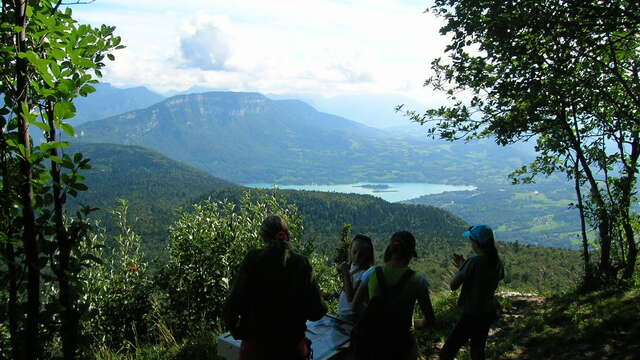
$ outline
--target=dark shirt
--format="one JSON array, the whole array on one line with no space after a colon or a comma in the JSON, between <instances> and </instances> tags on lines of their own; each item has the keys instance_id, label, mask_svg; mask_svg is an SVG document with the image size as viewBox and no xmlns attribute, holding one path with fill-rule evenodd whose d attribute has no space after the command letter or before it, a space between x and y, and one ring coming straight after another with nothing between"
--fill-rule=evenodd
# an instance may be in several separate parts
<instances>
[{"instance_id":1,"label":"dark shirt","mask_svg":"<svg viewBox=\"0 0 640 360\"><path fill-rule=\"evenodd\" d=\"M304 336L307 320L316 321L323 317L327 310L314 277L311 266L307 258L290 250L269 247L264 249L249 251L242 264L225 307L224 317L225 323L235 337L243 339L255 339L261 342L275 342L288 346L295 346Z\"/></svg>"},{"instance_id":2,"label":"dark shirt","mask_svg":"<svg viewBox=\"0 0 640 360\"><path fill-rule=\"evenodd\" d=\"M504 279L504 269L501 261L495 266L491 265L487 256L481 255L469 258L462 266L459 271L463 276L463 280L462 289L458 301L458 306L463 309L464 314L482 314L495 312L497 307L497 303L494 295L498 285L499 280Z\"/></svg>"}]
</instances>

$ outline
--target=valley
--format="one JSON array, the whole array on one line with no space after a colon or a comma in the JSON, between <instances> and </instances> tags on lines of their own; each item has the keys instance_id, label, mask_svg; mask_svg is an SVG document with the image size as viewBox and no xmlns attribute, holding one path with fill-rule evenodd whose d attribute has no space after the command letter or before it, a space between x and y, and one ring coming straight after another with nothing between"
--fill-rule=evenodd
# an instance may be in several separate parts
<instances>
[{"instance_id":1,"label":"valley","mask_svg":"<svg viewBox=\"0 0 640 360\"><path fill-rule=\"evenodd\" d=\"M78 144L96 142L142 146L231 182L252 187L271 188L275 183L282 189L349 192L374 195L392 202L403 201L416 204L429 204L448 210L471 223L480 222L491 224L499 231L500 239L505 241L564 248L575 248L579 229L576 212L568 207L574 196L573 189L561 180L542 180L536 185L510 185L507 174L533 158L529 145L518 145L502 148L487 140L465 143L433 140L370 127L336 116L316 111L313 107L296 100L273 100L256 93L215 92L191 93L164 99L153 105L77 126L77 137L71 140ZM106 104L119 100L110 87L103 98L99 88L94 101ZM94 118L100 114L86 111L84 118ZM377 186L386 184L389 188L361 187L367 184ZM555 200L542 203L535 201L543 197ZM538 191L532 198L522 195ZM129 94L123 91L119 96L125 99Z\"/></svg>"}]
</instances>

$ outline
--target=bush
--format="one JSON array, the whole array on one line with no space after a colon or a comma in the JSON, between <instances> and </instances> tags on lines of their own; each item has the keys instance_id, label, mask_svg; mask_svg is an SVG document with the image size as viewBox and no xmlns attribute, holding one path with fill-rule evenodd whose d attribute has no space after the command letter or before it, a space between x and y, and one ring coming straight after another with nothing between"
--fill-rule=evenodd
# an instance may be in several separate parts
<instances>
[{"instance_id":1,"label":"bush","mask_svg":"<svg viewBox=\"0 0 640 360\"><path fill-rule=\"evenodd\" d=\"M272 213L284 217L289 224L293 246L303 253L309 251L309 247L296 241L301 238L303 230L302 218L298 213L297 208L279 199L276 193L257 195L247 190L238 206L228 201L216 201L206 200L193 206L192 211L181 214L176 222L170 227L169 244L169 262L163 273L163 288L168 294L168 308L163 311L166 315L163 320L178 338L186 336L193 337L208 331L221 332L221 317L224 303L230 289L234 277L246 253L251 249L261 247L262 242L259 236L259 229L263 219Z\"/></svg>"},{"instance_id":2,"label":"bush","mask_svg":"<svg viewBox=\"0 0 640 360\"><path fill-rule=\"evenodd\" d=\"M120 232L114 239L115 244L111 254L103 264L88 270L84 280L87 291L87 301L89 305L89 311L83 324L86 332L90 334L98 344L112 348L129 348L148 337L149 329L147 318L151 310L150 296L153 292L153 287L147 263L143 259L144 255L140 250L140 237L134 233L127 219L128 203L121 199L121 206L113 212L118 224ZM105 258L104 254L100 251L93 255L98 258Z\"/></svg>"}]
</instances>

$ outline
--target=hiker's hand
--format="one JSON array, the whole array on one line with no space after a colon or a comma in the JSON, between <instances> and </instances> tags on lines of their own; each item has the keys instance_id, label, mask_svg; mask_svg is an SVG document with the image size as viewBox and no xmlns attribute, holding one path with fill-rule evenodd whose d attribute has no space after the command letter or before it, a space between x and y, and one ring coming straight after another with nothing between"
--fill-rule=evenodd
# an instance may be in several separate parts
<instances>
[{"instance_id":1,"label":"hiker's hand","mask_svg":"<svg viewBox=\"0 0 640 360\"><path fill-rule=\"evenodd\" d=\"M350 263L344 262L338 265L338 271L343 274L348 274L350 270L350 265L348 264Z\"/></svg>"},{"instance_id":2,"label":"hiker's hand","mask_svg":"<svg viewBox=\"0 0 640 360\"><path fill-rule=\"evenodd\" d=\"M453 256L453 261L456 267L459 268L465 261L464 256L454 253Z\"/></svg>"}]
</instances>

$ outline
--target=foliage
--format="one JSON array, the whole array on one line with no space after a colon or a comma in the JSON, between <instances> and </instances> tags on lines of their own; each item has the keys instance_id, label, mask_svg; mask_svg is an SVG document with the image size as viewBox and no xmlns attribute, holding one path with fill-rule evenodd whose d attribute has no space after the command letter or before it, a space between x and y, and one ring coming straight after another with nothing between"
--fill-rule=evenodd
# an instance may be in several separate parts
<instances>
[{"instance_id":1,"label":"foliage","mask_svg":"<svg viewBox=\"0 0 640 360\"><path fill-rule=\"evenodd\" d=\"M270 214L279 214L289 223L291 237L294 241L294 248L304 249L304 244L297 241L303 235L302 219L294 206L280 200L274 195L264 195L254 200L246 193L238 205L230 202L206 200L193 205L192 211L183 213L171 227L168 247L169 261L161 277L167 281L163 285L168 296L170 318L165 320L176 336L193 335L207 330L220 331L221 315L224 302L229 292L233 279L245 255L250 249L261 247L259 229L263 219Z\"/></svg>"},{"instance_id":2,"label":"foliage","mask_svg":"<svg viewBox=\"0 0 640 360\"><path fill-rule=\"evenodd\" d=\"M351 244L351 240L350 236L351 230L351 224L344 224L339 242L337 248L335 249L334 260L334 264L340 264L349 261L349 252Z\"/></svg>"},{"instance_id":3,"label":"foliage","mask_svg":"<svg viewBox=\"0 0 640 360\"><path fill-rule=\"evenodd\" d=\"M142 247L148 259L162 258L166 260L165 247L169 225L174 222L181 208L189 207L195 199L216 189L235 185L186 165L170 159L154 151L134 146L126 146L111 144L74 144L69 148L74 151L83 153L85 157L90 158L92 168L84 173L87 190L69 202L70 209L76 208L81 203L91 204L100 209L92 214L92 218L100 221L105 228L109 239L116 235L118 227L110 213L118 204L117 199L127 199L130 214L138 218L132 227L143 239Z\"/></svg>"},{"instance_id":4,"label":"foliage","mask_svg":"<svg viewBox=\"0 0 640 360\"><path fill-rule=\"evenodd\" d=\"M43 355L43 342L61 338L63 357L70 359L75 358L79 344L78 321L82 308L79 303L82 291L78 273L92 261L79 252L87 238L88 230L84 217L91 211L83 209L73 221L66 217L64 206L67 196L75 196L86 188L80 171L88 168L88 161L79 154L71 156L60 151L69 144L58 140L60 130L72 137L75 129L66 121L75 115L74 98L90 94L95 89L91 86L101 74L105 58L114 59L112 51L121 47L119 37L113 35L114 28L103 25L98 28L76 24L70 8L60 9L61 1L37 0L31 1L3 1L0 10L0 94L5 95L0 110L0 164L2 180L2 207L3 211L2 238L3 272L9 280L8 319L12 357L38 358ZM44 132L45 142L35 147L31 140L30 129Z\"/></svg>"},{"instance_id":5,"label":"foliage","mask_svg":"<svg viewBox=\"0 0 640 360\"><path fill-rule=\"evenodd\" d=\"M92 337L91 341L92 347L101 346L126 349L141 341L147 340L151 325L148 316L152 309L151 298L153 287L149 266L144 260L143 255L140 249L141 241L140 237L133 231L128 219L128 205L127 201L122 200L120 205L113 213L119 228L119 232L114 239L114 245L110 250L110 256L105 256L102 250L95 252L92 256L108 260L87 270L84 276L89 311L83 320L84 332Z\"/></svg>"},{"instance_id":6,"label":"foliage","mask_svg":"<svg viewBox=\"0 0 640 360\"><path fill-rule=\"evenodd\" d=\"M589 186L582 209L600 235L600 252L599 275L605 278L630 277L633 272L637 251L636 239L630 223L632 198L640 153L639 110L640 87L637 70L640 65L638 42L640 19L637 2L615 2L587 1L576 2L521 0L498 4L492 1L436 0L432 10L447 21L440 33L452 35L451 42L446 49L448 60L437 59L431 64L436 73L425 84L446 93L453 105L427 110L426 114L409 113L414 120L421 123L433 122L428 132L448 140L492 137L502 145L535 138L538 155L534 162L514 172L514 180L530 181L538 174L547 175L559 170L578 182L576 192L580 192L580 184ZM604 182L595 177L603 174ZM620 249L622 256L613 256ZM588 255L585 243L585 260Z\"/></svg>"}]
</instances>

